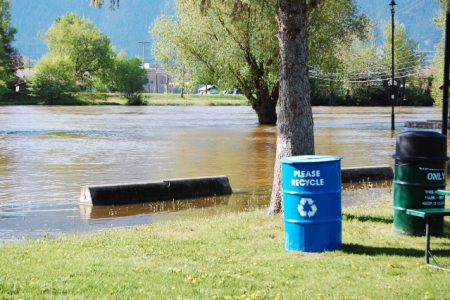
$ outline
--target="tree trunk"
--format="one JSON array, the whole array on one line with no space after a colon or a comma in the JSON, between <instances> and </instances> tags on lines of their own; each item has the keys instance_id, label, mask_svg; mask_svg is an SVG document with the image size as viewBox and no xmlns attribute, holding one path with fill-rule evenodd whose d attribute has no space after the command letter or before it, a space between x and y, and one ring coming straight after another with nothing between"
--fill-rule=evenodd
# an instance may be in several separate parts
<instances>
[{"instance_id":1,"label":"tree trunk","mask_svg":"<svg viewBox=\"0 0 450 300\"><path fill-rule=\"evenodd\" d=\"M259 103L251 106L253 107L253 108L257 114L259 124L264 125L275 125L277 122L276 107L277 101L276 99L272 99L269 95L265 95L261 97L260 96Z\"/></svg>"},{"instance_id":2,"label":"tree trunk","mask_svg":"<svg viewBox=\"0 0 450 300\"><path fill-rule=\"evenodd\" d=\"M281 161L282 157L299 155L314 154L313 120L310 97L310 87L308 78L307 39L307 7L306 0L277 0L278 35L280 50L280 107L278 121L277 151L274 169L274 180L270 206L268 214L272 215L282 211Z\"/></svg>"}]
</instances>

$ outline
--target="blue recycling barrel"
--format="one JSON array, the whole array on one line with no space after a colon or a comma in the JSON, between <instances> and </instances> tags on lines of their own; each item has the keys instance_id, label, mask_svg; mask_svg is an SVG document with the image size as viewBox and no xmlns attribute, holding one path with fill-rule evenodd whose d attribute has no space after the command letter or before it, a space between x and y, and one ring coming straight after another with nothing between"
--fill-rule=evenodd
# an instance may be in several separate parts
<instances>
[{"instance_id":1,"label":"blue recycling barrel","mask_svg":"<svg viewBox=\"0 0 450 300\"><path fill-rule=\"evenodd\" d=\"M341 157L325 155L310 155L306 156L287 157L282 159L282 178L285 236L285 250L308 252L317 252L330 251L342 248L342 220L341 197Z\"/></svg>"}]
</instances>

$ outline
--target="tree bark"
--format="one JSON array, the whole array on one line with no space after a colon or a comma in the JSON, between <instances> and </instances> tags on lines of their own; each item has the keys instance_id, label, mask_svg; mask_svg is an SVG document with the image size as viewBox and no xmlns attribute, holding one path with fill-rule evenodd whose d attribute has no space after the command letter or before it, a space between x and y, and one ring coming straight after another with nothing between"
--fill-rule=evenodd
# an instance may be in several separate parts
<instances>
[{"instance_id":1,"label":"tree bark","mask_svg":"<svg viewBox=\"0 0 450 300\"><path fill-rule=\"evenodd\" d=\"M259 98L258 104L252 105L252 107L255 111L257 113L258 119L259 124L264 125L276 125L277 121L276 107L277 101L276 99L272 99L269 95L264 95Z\"/></svg>"},{"instance_id":2,"label":"tree bark","mask_svg":"<svg viewBox=\"0 0 450 300\"><path fill-rule=\"evenodd\" d=\"M288 156L314 154L313 120L310 96L310 87L308 77L307 36L307 5L306 0L277 0L277 7L278 35L280 50L280 89L279 96L280 106L278 120L278 130L276 159L274 169L274 182L268 214L272 215L282 211L281 158Z\"/></svg>"}]
</instances>

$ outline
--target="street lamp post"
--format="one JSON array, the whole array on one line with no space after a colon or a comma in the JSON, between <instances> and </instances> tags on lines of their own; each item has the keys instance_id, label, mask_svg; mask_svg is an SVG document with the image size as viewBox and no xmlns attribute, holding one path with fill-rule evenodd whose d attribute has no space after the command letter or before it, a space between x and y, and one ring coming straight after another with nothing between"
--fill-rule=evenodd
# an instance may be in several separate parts
<instances>
[{"instance_id":1,"label":"street lamp post","mask_svg":"<svg viewBox=\"0 0 450 300\"><path fill-rule=\"evenodd\" d=\"M450 4L447 0L446 7L446 17L445 40L444 68L443 99L442 122L442 134L447 136L448 132L448 109L449 87L449 80L450 58Z\"/></svg>"},{"instance_id":2,"label":"street lamp post","mask_svg":"<svg viewBox=\"0 0 450 300\"><path fill-rule=\"evenodd\" d=\"M390 4L391 8L391 108L391 131L395 130L395 119L394 108L396 100L395 91L395 73L394 52L394 45L395 37L394 39L395 21L395 7L396 3L395 0L391 0Z\"/></svg>"}]
</instances>

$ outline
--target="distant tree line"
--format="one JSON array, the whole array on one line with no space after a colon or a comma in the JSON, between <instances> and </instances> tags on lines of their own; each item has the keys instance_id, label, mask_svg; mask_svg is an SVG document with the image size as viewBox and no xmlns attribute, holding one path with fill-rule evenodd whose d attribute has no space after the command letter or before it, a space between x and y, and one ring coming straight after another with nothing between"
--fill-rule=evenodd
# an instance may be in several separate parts
<instances>
[{"instance_id":1,"label":"distant tree line","mask_svg":"<svg viewBox=\"0 0 450 300\"><path fill-rule=\"evenodd\" d=\"M154 40L154 57L175 75L173 81L183 88L203 83L213 84L222 89L240 89L248 99L258 116L260 123L273 125L276 121L276 107L279 90L279 65L275 0L263 1L236 1L208 0L204 6L192 0L175 0L175 14L158 18L151 29ZM338 0L327 3L320 1L308 11L308 38L309 72L312 103L316 105L390 105L390 25L385 26L383 44L380 48L375 42L374 25L367 16L358 11L354 0ZM31 93L49 103L64 95L79 91L122 92L128 98L130 103L140 103L139 93L145 80L145 73L138 58L129 59L122 53L116 54L109 39L91 22L72 13L56 19L44 37L50 51L34 66L34 75L31 79ZM437 47L438 52L433 62L432 72L422 69L426 58L418 49L417 43L408 37L404 26L397 19L395 48L397 105L432 105L441 102L439 88L442 82L442 42ZM17 81L13 71L24 64L24 60L11 45L16 31L10 24L11 0L0 0L0 96L12 88ZM118 1L108 1L112 5L117 7ZM442 15L437 22L442 27L443 21Z\"/></svg>"},{"instance_id":2,"label":"distant tree line","mask_svg":"<svg viewBox=\"0 0 450 300\"><path fill-rule=\"evenodd\" d=\"M124 94L130 105L143 104L142 96L138 93L142 91L146 76L146 72L141 65L141 61L137 58L128 59L123 52L116 55L108 37L101 32L92 22L72 13L70 13L56 19L44 36L49 52L40 59L34 67L30 88L32 95L40 98L51 104L66 94L81 91L120 92Z\"/></svg>"}]
</instances>

